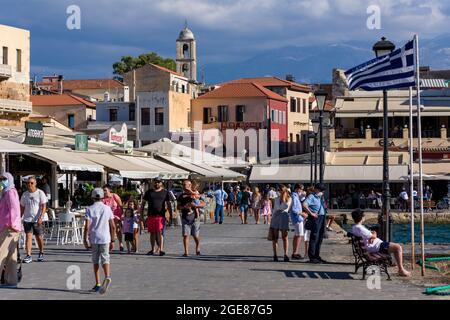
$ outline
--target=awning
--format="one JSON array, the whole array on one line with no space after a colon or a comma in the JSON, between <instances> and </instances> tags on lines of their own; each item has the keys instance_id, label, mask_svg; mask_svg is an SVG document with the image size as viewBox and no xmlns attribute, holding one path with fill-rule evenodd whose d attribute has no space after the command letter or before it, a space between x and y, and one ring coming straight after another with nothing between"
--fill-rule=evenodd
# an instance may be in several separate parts
<instances>
[{"instance_id":1,"label":"awning","mask_svg":"<svg viewBox=\"0 0 450 320\"><path fill-rule=\"evenodd\" d=\"M85 159L86 159L101 165L112 171L117 173L124 178L135 179L150 179L158 177L159 173L158 171L149 168L132 162L110 154L104 153L84 152L80 152L79 155Z\"/></svg>"},{"instance_id":2,"label":"awning","mask_svg":"<svg viewBox=\"0 0 450 320\"><path fill-rule=\"evenodd\" d=\"M14 142L8 140L0 139L0 153L33 153L35 150L25 145Z\"/></svg>"},{"instance_id":3,"label":"awning","mask_svg":"<svg viewBox=\"0 0 450 320\"><path fill-rule=\"evenodd\" d=\"M174 166L172 166L156 159L148 157L142 157L130 156L118 155L118 157L124 160L129 161L135 164L149 168L149 170L159 172L159 178L164 179L175 179L173 180L181 179L185 179L189 177L189 172Z\"/></svg>"},{"instance_id":4,"label":"awning","mask_svg":"<svg viewBox=\"0 0 450 320\"><path fill-rule=\"evenodd\" d=\"M99 172L103 172L103 166L91 161L84 158L79 153L63 149L37 148L33 148L34 153L29 156L48 161L57 165L61 171L80 171Z\"/></svg>"},{"instance_id":5,"label":"awning","mask_svg":"<svg viewBox=\"0 0 450 320\"><path fill-rule=\"evenodd\" d=\"M439 163L422 163L423 179L426 180L450 180L450 162L443 162ZM414 162L414 179L419 179L419 164Z\"/></svg>"},{"instance_id":6,"label":"awning","mask_svg":"<svg viewBox=\"0 0 450 320\"><path fill-rule=\"evenodd\" d=\"M190 158L177 157L171 156L159 155L157 156L161 158L192 173L197 174L205 178L210 179L216 180L229 179L233 179L240 180L245 179L245 176L234 171L227 169L218 167L214 167L209 165L205 163L199 163L195 162Z\"/></svg>"},{"instance_id":7,"label":"awning","mask_svg":"<svg viewBox=\"0 0 450 320\"><path fill-rule=\"evenodd\" d=\"M308 165L299 165L281 166L274 165L272 166L254 166L249 179L250 183L289 183L306 182L310 181L311 173L311 167ZM383 166L355 166L326 166L324 170L324 183L381 183ZM390 182L404 182L404 178L408 173L408 166L404 165L399 165L395 166L390 166Z\"/></svg>"}]
</instances>

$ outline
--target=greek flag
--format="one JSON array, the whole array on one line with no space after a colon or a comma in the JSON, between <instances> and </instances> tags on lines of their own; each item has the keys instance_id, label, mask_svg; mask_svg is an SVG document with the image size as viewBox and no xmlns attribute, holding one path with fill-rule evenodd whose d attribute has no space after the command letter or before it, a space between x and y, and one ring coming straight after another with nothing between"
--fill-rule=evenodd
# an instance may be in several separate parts
<instances>
[{"instance_id":1,"label":"greek flag","mask_svg":"<svg viewBox=\"0 0 450 320\"><path fill-rule=\"evenodd\" d=\"M369 61L351 69L345 72L348 84L350 90L354 90L360 88L367 91L386 90L400 88L412 87L416 85L415 74L415 55L414 40L410 40L405 46L394 51L390 54Z\"/></svg>"}]
</instances>

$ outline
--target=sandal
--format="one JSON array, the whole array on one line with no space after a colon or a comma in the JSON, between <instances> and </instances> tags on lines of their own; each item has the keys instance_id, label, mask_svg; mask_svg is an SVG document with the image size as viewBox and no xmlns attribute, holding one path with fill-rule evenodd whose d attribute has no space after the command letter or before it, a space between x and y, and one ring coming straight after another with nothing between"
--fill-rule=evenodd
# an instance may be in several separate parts
<instances>
[{"instance_id":1,"label":"sandal","mask_svg":"<svg viewBox=\"0 0 450 320\"><path fill-rule=\"evenodd\" d=\"M188 257L188 253L187 255L186 253L181 256L183 257Z\"/></svg>"}]
</instances>

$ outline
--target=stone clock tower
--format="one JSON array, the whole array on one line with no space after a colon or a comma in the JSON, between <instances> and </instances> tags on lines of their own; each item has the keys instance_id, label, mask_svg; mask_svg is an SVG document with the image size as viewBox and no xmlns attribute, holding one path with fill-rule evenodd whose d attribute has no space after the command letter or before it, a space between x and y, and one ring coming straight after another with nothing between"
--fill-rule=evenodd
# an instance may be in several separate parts
<instances>
[{"instance_id":1,"label":"stone clock tower","mask_svg":"<svg viewBox=\"0 0 450 320\"><path fill-rule=\"evenodd\" d=\"M197 72L196 49L196 42L193 33L187 26L187 21L184 28L180 33L178 38L176 42L176 62L177 72L182 74L186 77L193 82L197 82Z\"/></svg>"}]
</instances>

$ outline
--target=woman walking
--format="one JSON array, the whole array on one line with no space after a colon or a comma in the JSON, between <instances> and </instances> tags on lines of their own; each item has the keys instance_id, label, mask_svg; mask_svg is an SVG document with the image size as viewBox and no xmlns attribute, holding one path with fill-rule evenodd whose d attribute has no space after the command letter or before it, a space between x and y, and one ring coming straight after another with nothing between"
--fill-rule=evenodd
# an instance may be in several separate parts
<instances>
[{"instance_id":1,"label":"woman walking","mask_svg":"<svg viewBox=\"0 0 450 320\"><path fill-rule=\"evenodd\" d=\"M13 176L9 173L5 172L0 175L1 196L0 203L0 274L5 268L5 287L16 288L18 283L17 264L17 250L20 233L22 229L21 215L19 197L16 189L15 189Z\"/></svg>"},{"instance_id":2,"label":"woman walking","mask_svg":"<svg viewBox=\"0 0 450 320\"><path fill-rule=\"evenodd\" d=\"M262 197L258 187L255 187L253 193L251 203L252 201L252 208L256 224L259 224L260 211L261 207L261 203Z\"/></svg>"},{"instance_id":3,"label":"woman walking","mask_svg":"<svg viewBox=\"0 0 450 320\"><path fill-rule=\"evenodd\" d=\"M122 253L124 250L122 235L122 215L123 213L122 208L123 204L119 196L111 191L111 188L108 184L103 187L104 196L103 200L102 200L104 204L110 207L112 211L114 216L114 220L116 227L116 235L119 242L119 249ZM114 248L114 243L113 246Z\"/></svg>"},{"instance_id":4,"label":"woman walking","mask_svg":"<svg viewBox=\"0 0 450 320\"><path fill-rule=\"evenodd\" d=\"M273 215L271 223L270 222L269 238L272 242L274 255L273 257L274 261L278 261L277 251L278 243L278 238L281 231L284 253L284 261L289 263L288 250L288 241L289 219L289 211L292 203L292 199L286 186L281 186L280 196L274 200L274 204Z\"/></svg>"}]
</instances>

